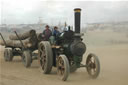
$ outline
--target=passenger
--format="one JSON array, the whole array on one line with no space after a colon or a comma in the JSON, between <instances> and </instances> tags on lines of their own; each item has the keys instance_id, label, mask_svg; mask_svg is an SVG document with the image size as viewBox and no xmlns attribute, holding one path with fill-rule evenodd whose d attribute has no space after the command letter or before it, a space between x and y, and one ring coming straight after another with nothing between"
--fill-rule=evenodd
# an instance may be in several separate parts
<instances>
[{"instance_id":1,"label":"passenger","mask_svg":"<svg viewBox=\"0 0 128 85\"><path fill-rule=\"evenodd\" d=\"M57 37L60 33L57 26L55 26L53 32L53 36Z\"/></svg>"},{"instance_id":2,"label":"passenger","mask_svg":"<svg viewBox=\"0 0 128 85\"><path fill-rule=\"evenodd\" d=\"M52 34L51 29L50 31L48 24L47 26L46 24L45 29L42 34L43 40L48 41L50 37Z\"/></svg>"}]
</instances>

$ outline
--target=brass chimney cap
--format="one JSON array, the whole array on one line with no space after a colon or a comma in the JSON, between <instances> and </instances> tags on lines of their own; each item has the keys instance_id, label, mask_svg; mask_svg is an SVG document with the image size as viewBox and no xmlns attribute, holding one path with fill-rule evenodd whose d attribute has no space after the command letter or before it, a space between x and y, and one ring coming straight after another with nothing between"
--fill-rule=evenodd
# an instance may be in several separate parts
<instances>
[{"instance_id":1,"label":"brass chimney cap","mask_svg":"<svg viewBox=\"0 0 128 85\"><path fill-rule=\"evenodd\" d=\"M75 8L74 11L77 12L81 12L81 9L79 8Z\"/></svg>"}]
</instances>

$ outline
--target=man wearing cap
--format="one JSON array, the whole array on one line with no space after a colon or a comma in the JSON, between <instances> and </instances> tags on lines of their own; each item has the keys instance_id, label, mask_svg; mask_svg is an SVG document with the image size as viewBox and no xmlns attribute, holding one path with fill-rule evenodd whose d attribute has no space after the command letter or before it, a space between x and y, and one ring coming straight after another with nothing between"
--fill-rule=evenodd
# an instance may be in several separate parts
<instances>
[{"instance_id":1,"label":"man wearing cap","mask_svg":"<svg viewBox=\"0 0 128 85\"><path fill-rule=\"evenodd\" d=\"M56 36L60 34L60 33L57 26L54 27L53 36L58 37Z\"/></svg>"},{"instance_id":2,"label":"man wearing cap","mask_svg":"<svg viewBox=\"0 0 128 85\"><path fill-rule=\"evenodd\" d=\"M45 30L44 30L42 35L43 39L43 40L48 41L49 39L52 34L51 30L50 30L48 25L46 25L45 28Z\"/></svg>"}]
</instances>

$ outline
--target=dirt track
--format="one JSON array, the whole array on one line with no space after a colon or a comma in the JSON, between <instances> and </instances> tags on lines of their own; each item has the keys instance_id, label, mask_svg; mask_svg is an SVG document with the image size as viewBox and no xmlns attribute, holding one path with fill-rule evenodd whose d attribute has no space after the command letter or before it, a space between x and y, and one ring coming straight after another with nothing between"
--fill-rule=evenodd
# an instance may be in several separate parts
<instances>
[{"instance_id":1,"label":"dirt track","mask_svg":"<svg viewBox=\"0 0 128 85\"><path fill-rule=\"evenodd\" d=\"M48 75L44 75L41 71L37 60L33 61L32 65L30 68L26 68L24 67L20 57L18 56L13 58L15 59L11 62L5 62L3 56L3 47L0 47L0 85L128 85L128 44L117 44L115 45L111 44L113 45L99 46L88 46L87 54L91 52L92 52L99 56L101 68L101 71L99 77L96 79L90 79L88 73L87 73L85 68L82 68L71 74L66 82L61 81L57 75L56 72L56 68L53 68L52 72ZM85 62L86 56L85 54L84 58L83 63Z\"/></svg>"}]
</instances>

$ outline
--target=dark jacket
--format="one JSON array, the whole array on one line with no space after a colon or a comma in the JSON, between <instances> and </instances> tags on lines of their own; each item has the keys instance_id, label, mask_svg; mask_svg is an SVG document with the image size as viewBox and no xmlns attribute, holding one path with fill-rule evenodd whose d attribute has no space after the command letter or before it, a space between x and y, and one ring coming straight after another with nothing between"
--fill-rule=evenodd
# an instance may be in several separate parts
<instances>
[{"instance_id":1,"label":"dark jacket","mask_svg":"<svg viewBox=\"0 0 128 85\"><path fill-rule=\"evenodd\" d=\"M53 32L53 36L55 36L55 37L59 35L61 33L57 30L54 30Z\"/></svg>"}]
</instances>

